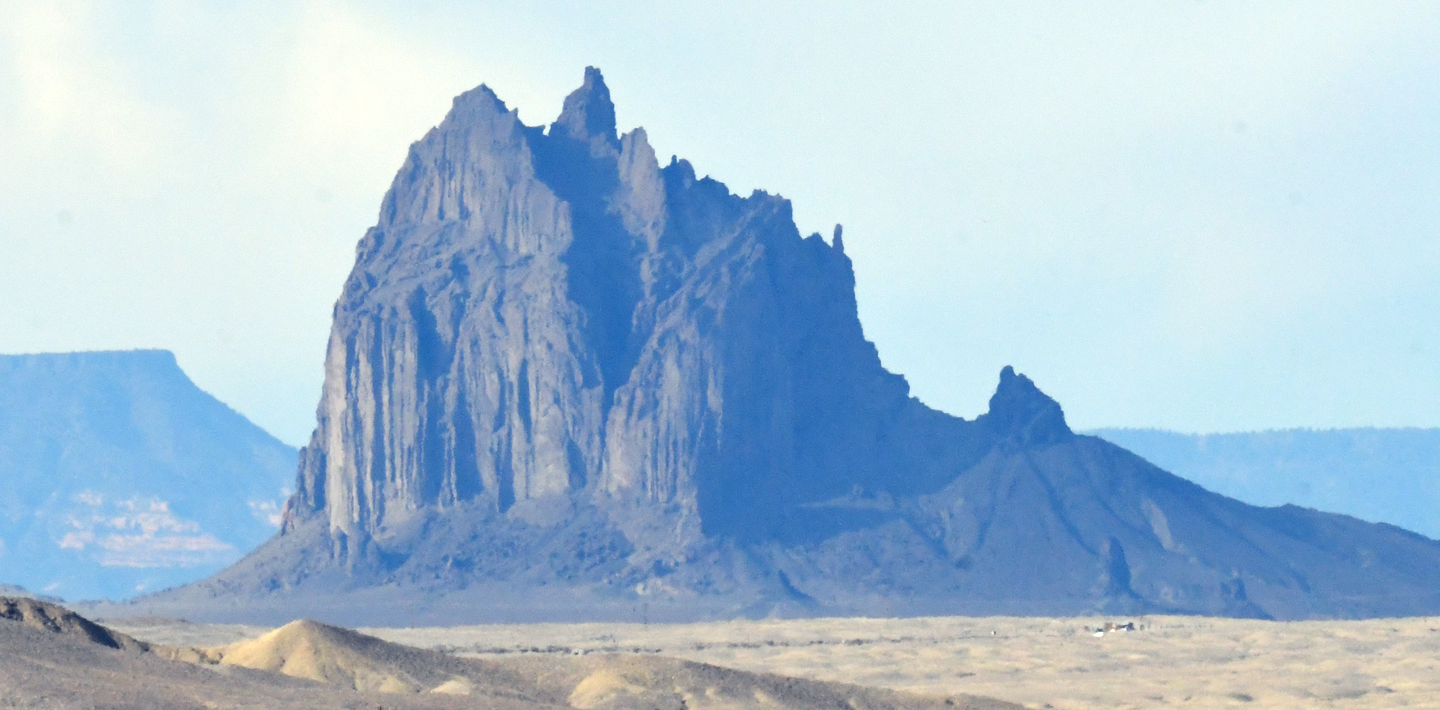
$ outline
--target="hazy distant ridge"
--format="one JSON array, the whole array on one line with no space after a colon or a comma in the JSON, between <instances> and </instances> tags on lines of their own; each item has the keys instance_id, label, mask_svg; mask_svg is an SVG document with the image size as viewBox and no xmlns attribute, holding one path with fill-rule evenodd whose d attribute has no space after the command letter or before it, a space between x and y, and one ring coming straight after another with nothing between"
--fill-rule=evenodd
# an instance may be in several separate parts
<instances>
[{"instance_id":1,"label":"hazy distant ridge","mask_svg":"<svg viewBox=\"0 0 1440 710\"><path fill-rule=\"evenodd\" d=\"M1390 523L1440 540L1440 429L1412 428L1294 429L1239 433L1187 434L1155 429L1108 428L1088 432L1124 447L1161 467L1215 491L1255 505L1272 506L1291 504L1350 515L1369 521Z\"/></svg>"},{"instance_id":2,"label":"hazy distant ridge","mask_svg":"<svg viewBox=\"0 0 1440 710\"><path fill-rule=\"evenodd\" d=\"M285 488L293 485L296 452L193 384L166 350L0 355L0 565L0 581L67 598L121 598L193 580L232 562L274 533Z\"/></svg>"}]
</instances>

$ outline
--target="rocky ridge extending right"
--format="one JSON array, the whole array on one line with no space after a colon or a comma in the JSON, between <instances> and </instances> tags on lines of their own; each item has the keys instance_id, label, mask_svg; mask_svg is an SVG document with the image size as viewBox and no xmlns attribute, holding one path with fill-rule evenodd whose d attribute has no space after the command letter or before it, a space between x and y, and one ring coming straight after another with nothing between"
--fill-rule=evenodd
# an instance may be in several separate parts
<instances>
[{"instance_id":1,"label":"rocky ridge extending right","mask_svg":"<svg viewBox=\"0 0 1440 710\"><path fill-rule=\"evenodd\" d=\"M904 378L884 370L857 317L853 273L838 226L831 242L797 233L787 200L758 191L743 199L679 159L660 166L641 128L618 136L609 89L593 68L550 128L526 126L485 86L458 96L448 117L410 149L336 305L316 432L301 456L299 478L282 533L232 568L204 582L139 601L132 608L197 618L282 620L302 615L355 624L448 623L483 620L709 618L748 614L1072 614L1146 611L1289 618L1440 614L1440 543L1391 527L1294 507L1258 508L1200 489L1105 441L1071 433L1059 404L1007 367L986 414L969 421L928 408L910 395Z\"/></svg>"}]
</instances>

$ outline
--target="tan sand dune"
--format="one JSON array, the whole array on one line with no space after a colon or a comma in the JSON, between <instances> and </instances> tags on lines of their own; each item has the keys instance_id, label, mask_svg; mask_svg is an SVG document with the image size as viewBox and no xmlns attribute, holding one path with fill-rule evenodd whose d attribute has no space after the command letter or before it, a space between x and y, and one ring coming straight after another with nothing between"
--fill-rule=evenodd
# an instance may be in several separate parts
<instances>
[{"instance_id":1,"label":"tan sand dune","mask_svg":"<svg viewBox=\"0 0 1440 710\"><path fill-rule=\"evenodd\" d=\"M490 662L461 659L433 651L407 647L353 631L308 620L297 620L254 639L201 651L219 664L267 671L361 691L410 694L432 692L453 695L480 695L505 698L545 705L563 705L565 696Z\"/></svg>"},{"instance_id":2,"label":"tan sand dune","mask_svg":"<svg viewBox=\"0 0 1440 710\"><path fill-rule=\"evenodd\" d=\"M246 668L173 661L133 645L112 646L64 623L45 624L39 616L33 624L18 615L0 618L0 708L58 708L103 708L107 710L366 710L382 706L388 710L459 710L478 707L474 699L437 694L385 695L366 693ZM537 710L548 706L490 697L478 706L491 710ZM47 613L51 621L64 618Z\"/></svg>"},{"instance_id":3,"label":"tan sand dune","mask_svg":"<svg viewBox=\"0 0 1440 710\"><path fill-rule=\"evenodd\" d=\"M505 659L496 662L523 674L534 674L564 696L568 706L582 710L607 710L625 708L675 708L691 710L727 710L733 708L799 709L806 708L866 708L874 710L905 708L943 710L1019 709L1018 705L961 694L922 695L837 682L822 682L759 672L750 672L663 656L596 654L565 659L534 657Z\"/></svg>"},{"instance_id":4,"label":"tan sand dune","mask_svg":"<svg viewBox=\"0 0 1440 710\"><path fill-rule=\"evenodd\" d=\"M269 710L383 707L395 709L483 707L498 710L573 708L580 710L677 709L692 710L849 708L863 710L1015 710L1020 706L969 696L929 697L891 690L741 671L667 657L606 654L473 659L401 645L353 631L306 620L296 621L252 639L214 648L193 648L141 641L46 602L0 597L0 707L96 707L157 710L203 706L212 710L262 708ZM197 633L196 625L177 621L187 634Z\"/></svg>"},{"instance_id":5,"label":"tan sand dune","mask_svg":"<svg viewBox=\"0 0 1440 710\"><path fill-rule=\"evenodd\" d=\"M1440 708L1440 618L1281 622L1203 617L1145 616L1129 618L1034 618L972 617L745 620L689 624L602 623L489 625L461 627L362 629L387 640L481 660L514 663L569 659L581 662L559 665L573 684L560 700L579 707L647 685L614 668L593 667L594 678L573 676L590 659L607 655L681 658L721 667L937 695L964 693L999 698L1037 709L1094 710L1105 708L1331 708L1357 710L1388 708ZM173 642L181 638L229 640L237 627L165 623L155 619L122 628L144 640ZM1094 637L1093 630L1108 621L1135 621L1137 631Z\"/></svg>"},{"instance_id":6,"label":"tan sand dune","mask_svg":"<svg viewBox=\"0 0 1440 710\"><path fill-rule=\"evenodd\" d=\"M796 710L826 707L973 709L1017 707L1008 704L969 696L927 697L896 691L742 671L665 657L605 654L494 659L468 659L391 643L361 633L302 619L253 639L201 652L224 665L263 670L363 691L483 696L588 710L619 708L686 708L693 710L744 708L792 708Z\"/></svg>"},{"instance_id":7,"label":"tan sand dune","mask_svg":"<svg viewBox=\"0 0 1440 710\"><path fill-rule=\"evenodd\" d=\"M400 663L387 663L374 655L394 657L394 653L386 653L388 644L372 637L306 620L299 620L269 632L256 639L237 643L219 650L220 663L274 672L324 683L341 685L355 690L410 693L425 690L424 683L403 670Z\"/></svg>"},{"instance_id":8,"label":"tan sand dune","mask_svg":"<svg viewBox=\"0 0 1440 710\"><path fill-rule=\"evenodd\" d=\"M737 621L691 624L549 624L366 630L391 640L485 658L624 651L684 658L731 668L940 695L961 692L1004 699L1030 707L1081 710L1120 708L1340 708L1351 710L1386 708L1440 708L1440 618L1284 622L1202 617L1154 616L1127 618L942 617L898 619L847 618ZM1135 622L1138 630L1094 636L1095 628L1108 622Z\"/></svg>"}]
</instances>

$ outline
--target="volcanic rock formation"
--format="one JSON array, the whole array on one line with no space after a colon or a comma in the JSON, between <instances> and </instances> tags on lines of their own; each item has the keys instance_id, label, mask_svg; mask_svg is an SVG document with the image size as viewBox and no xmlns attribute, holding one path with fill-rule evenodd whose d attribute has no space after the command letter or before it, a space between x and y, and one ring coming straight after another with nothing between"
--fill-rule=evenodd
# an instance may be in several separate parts
<instances>
[{"instance_id":1,"label":"volcanic rock formation","mask_svg":"<svg viewBox=\"0 0 1440 710\"><path fill-rule=\"evenodd\" d=\"M358 254L335 311L317 430L302 454L297 487L279 537L213 580L149 600L192 618L303 614L358 623L556 618L691 618L763 613L1075 613L1145 610L1275 617L1356 616L1440 611L1440 544L1395 528L1295 508L1259 509L1207 492L1099 439L1073 435L1058 404L1006 367L988 413L970 422L929 408L911 396L904 378L886 371L858 322L852 270L838 226L831 242L797 233L787 200L758 191L742 199L679 159L660 166L641 128L618 136L609 91L593 67L550 128L526 126L485 86L459 96L446 119L413 146Z\"/></svg>"}]
</instances>

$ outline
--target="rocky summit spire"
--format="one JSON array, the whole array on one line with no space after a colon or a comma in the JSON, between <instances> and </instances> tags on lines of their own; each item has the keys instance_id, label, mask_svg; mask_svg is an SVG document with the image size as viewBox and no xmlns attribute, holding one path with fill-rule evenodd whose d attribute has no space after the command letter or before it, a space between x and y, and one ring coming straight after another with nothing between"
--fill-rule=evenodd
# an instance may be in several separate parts
<instances>
[{"instance_id":1,"label":"rocky summit spire","mask_svg":"<svg viewBox=\"0 0 1440 710\"><path fill-rule=\"evenodd\" d=\"M282 534L216 579L169 596L190 601L168 612L192 618L215 605L288 619L303 615L357 624L393 624L395 608L428 623L562 619L685 619L777 614L1082 614L1105 610L1276 616L1440 613L1440 544L1398 531L1300 509L1258 510L1204 491L1098 439L1071 434L1059 404L1007 366L987 414L970 421L931 409L912 396L905 379L884 369L857 316L854 273L838 225L831 242L798 233L788 200L758 191L741 198L679 159L661 167L640 129L617 138L614 109L599 71L591 68L548 132L526 125L487 90L466 94L439 126L413 145L336 305L315 434L305 450Z\"/></svg>"},{"instance_id":2,"label":"rocky summit spire","mask_svg":"<svg viewBox=\"0 0 1440 710\"><path fill-rule=\"evenodd\" d=\"M1025 375L1016 373L1011 366L1005 366L1001 373L998 387L989 404L989 410L981 419L999 439L1029 446L1052 444L1064 441L1073 435L1065 421L1062 408L1055 400L1046 395Z\"/></svg>"},{"instance_id":3,"label":"rocky summit spire","mask_svg":"<svg viewBox=\"0 0 1440 710\"><path fill-rule=\"evenodd\" d=\"M592 66L585 68L583 85L566 97L561 114L551 127L550 133L588 142L595 138L602 138L613 144L618 142L615 111L608 88L599 69Z\"/></svg>"}]
</instances>

